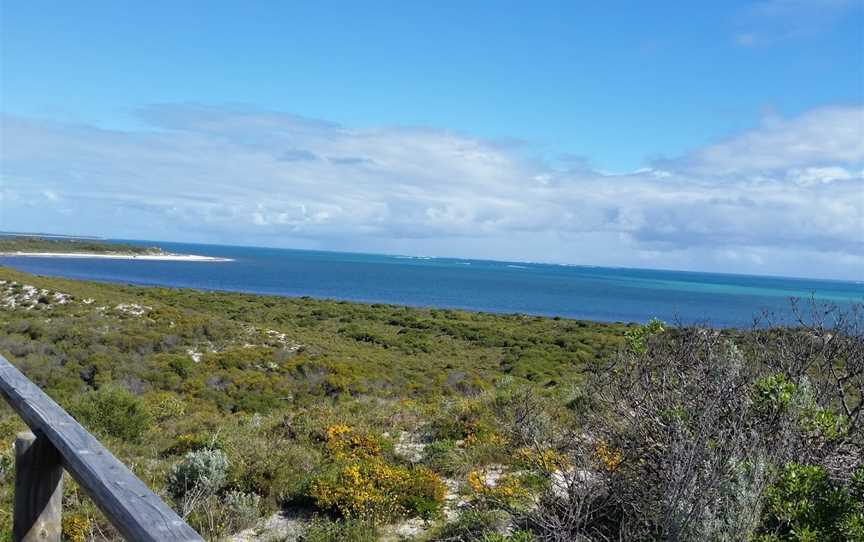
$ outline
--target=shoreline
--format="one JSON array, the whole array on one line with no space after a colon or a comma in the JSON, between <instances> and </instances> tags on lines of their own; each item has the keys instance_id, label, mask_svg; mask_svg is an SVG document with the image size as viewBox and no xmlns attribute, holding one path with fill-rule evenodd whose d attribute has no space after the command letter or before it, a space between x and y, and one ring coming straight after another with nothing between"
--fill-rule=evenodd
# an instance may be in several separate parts
<instances>
[{"instance_id":1,"label":"shoreline","mask_svg":"<svg viewBox=\"0 0 864 542\"><path fill-rule=\"evenodd\" d=\"M25 252L0 252L0 257L27 257L50 258L91 258L112 259L135 260L160 261L199 262L230 262L234 259L206 256L178 254L149 254L109 253L101 254L95 253Z\"/></svg>"}]
</instances>

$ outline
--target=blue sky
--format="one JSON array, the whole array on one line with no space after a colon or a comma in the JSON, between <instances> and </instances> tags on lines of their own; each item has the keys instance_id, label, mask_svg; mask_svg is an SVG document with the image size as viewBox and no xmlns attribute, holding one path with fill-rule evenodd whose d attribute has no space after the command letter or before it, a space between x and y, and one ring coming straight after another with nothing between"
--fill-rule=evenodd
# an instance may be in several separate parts
<instances>
[{"instance_id":1,"label":"blue sky","mask_svg":"<svg viewBox=\"0 0 864 542\"><path fill-rule=\"evenodd\" d=\"M863 150L864 47L862 2L839 0L769 0L761 2L85 2L4 2L0 8L0 107L4 116L0 137L1 227L156 239L239 243L744 272L864 278ZM109 224L92 216L119 211Z\"/></svg>"}]
</instances>

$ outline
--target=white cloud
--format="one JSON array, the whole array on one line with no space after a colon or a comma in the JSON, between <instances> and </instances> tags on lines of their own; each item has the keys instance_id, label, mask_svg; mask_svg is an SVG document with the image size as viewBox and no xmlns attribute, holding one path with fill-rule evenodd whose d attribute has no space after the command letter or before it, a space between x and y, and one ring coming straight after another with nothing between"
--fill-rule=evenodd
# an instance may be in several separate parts
<instances>
[{"instance_id":1,"label":"white cloud","mask_svg":"<svg viewBox=\"0 0 864 542\"><path fill-rule=\"evenodd\" d=\"M694 151L688 156L676 162L676 166L692 171L709 174L743 174L764 171L771 171L795 167L840 165L852 165L864 162L864 107L859 106L829 107L813 110L793 119L767 117L760 128Z\"/></svg>"},{"instance_id":2,"label":"white cloud","mask_svg":"<svg viewBox=\"0 0 864 542\"><path fill-rule=\"evenodd\" d=\"M6 116L3 120L3 144L0 148L2 228L134 237L541 260L583 263L858 277L864 267L864 149L861 108L825 108L789 120L772 119L759 128L633 174L602 174L581 166L565 170L552 168L523 155L519 149L441 130L395 127L354 129L286 114L188 106L158 106L145 111L152 130L114 131ZM808 259L795 264L796 254Z\"/></svg>"},{"instance_id":3,"label":"white cloud","mask_svg":"<svg viewBox=\"0 0 864 542\"><path fill-rule=\"evenodd\" d=\"M809 167L797 169L790 169L788 172L788 178L794 182L801 185L806 186L822 184L827 184L840 181L847 181L864 179L864 170L856 171L851 171L842 167L833 166L827 167Z\"/></svg>"}]
</instances>

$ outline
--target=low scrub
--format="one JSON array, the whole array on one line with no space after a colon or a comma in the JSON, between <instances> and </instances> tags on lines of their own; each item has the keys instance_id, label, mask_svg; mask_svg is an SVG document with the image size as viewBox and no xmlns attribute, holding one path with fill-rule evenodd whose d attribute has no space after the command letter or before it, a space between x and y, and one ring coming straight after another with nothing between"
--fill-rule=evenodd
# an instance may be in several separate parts
<instances>
[{"instance_id":1,"label":"low scrub","mask_svg":"<svg viewBox=\"0 0 864 542\"><path fill-rule=\"evenodd\" d=\"M68 295L68 302L0 311L0 350L71 413L159 494L167 495L178 510L206 539L218 540L286 507L316 515L302 539L370 541L406 526L416 531L416 539L489 542L645 540L778 542L862 539L862 390L864 386L864 331L857 316L828 311L829 322L790 327L767 324L750 331L675 328L655 321L644 326L590 323L569 320L157 288L140 288L44 278L0 268L1 279ZM118 534L71 482L64 495L65 516L86 519L86 530L69 523L67 539L119 540ZM0 449L0 538L9 538L12 495L12 455ZM14 413L0 404L0 441L9 442L25 427Z\"/></svg>"},{"instance_id":2,"label":"low scrub","mask_svg":"<svg viewBox=\"0 0 864 542\"><path fill-rule=\"evenodd\" d=\"M86 394L76 401L70 409L71 413L85 425L95 431L125 440L138 441L153 424L153 419L144 402L139 398L124 389L113 386L107 386Z\"/></svg>"},{"instance_id":3,"label":"low scrub","mask_svg":"<svg viewBox=\"0 0 864 542\"><path fill-rule=\"evenodd\" d=\"M419 516L428 518L434 516L440 508L446 493L446 488L438 475L424 466L401 466L390 463L381 454L381 449L377 439L357 431L346 425L333 425L326 430L326 448L330 462L322 468L320 474L311 482L309 495L317 507L347 518L361 518L377 524L403 517Z\"/></svg>"}]
</instances>

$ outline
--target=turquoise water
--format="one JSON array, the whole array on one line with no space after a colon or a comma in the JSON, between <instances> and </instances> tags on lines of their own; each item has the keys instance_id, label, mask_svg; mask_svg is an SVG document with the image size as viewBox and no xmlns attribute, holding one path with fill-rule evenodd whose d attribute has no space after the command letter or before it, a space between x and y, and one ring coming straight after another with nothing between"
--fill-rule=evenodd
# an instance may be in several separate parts
<instances>
[{"instance_id":1,"label":"turquoise water","mask_svg":"<svg viewBox=\"0 0 864 542\"><path fill-rule=\"evenodd\" d=\"M864 302L864 284L852 282L756 276L506 262L444 258L431 258L153 242L134 242L148 246L158 245L168 251L233 258L232 262L174 262L54 258L0 257L0 264L37 274L122 283L169 286L398 304L508 313L523 313L606 321L644 321L653 317L685 323L703 323L716 326L748 326L766 310L782 318L790 316L790 298L814 299L843 306Z\"/></svg>"}]
</instances>

